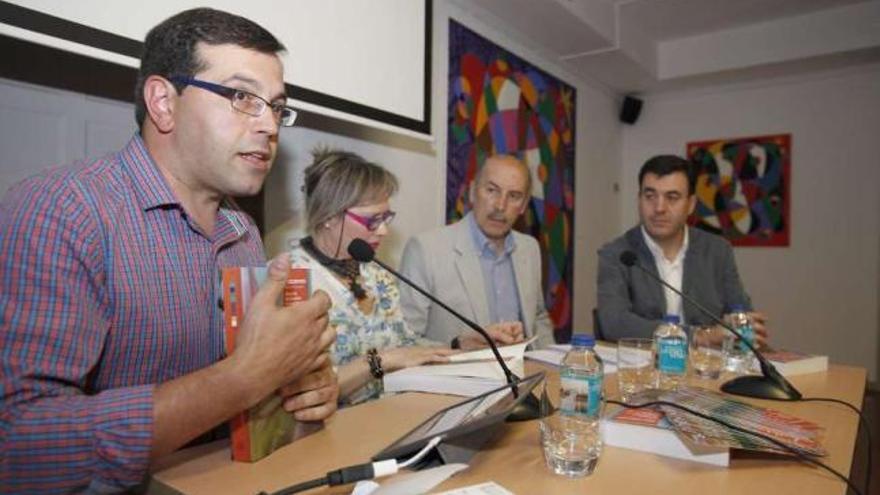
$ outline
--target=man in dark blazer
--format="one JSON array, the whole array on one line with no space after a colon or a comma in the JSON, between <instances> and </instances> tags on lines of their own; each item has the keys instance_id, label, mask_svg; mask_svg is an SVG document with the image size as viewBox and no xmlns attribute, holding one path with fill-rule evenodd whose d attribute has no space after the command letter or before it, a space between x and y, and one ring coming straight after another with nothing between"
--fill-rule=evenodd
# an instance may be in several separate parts
<instances>
[{"instance_id":1,"label":"man in dark blazer","mask_svg":"<svg viewBox=\"0 0 880 495\"><path fill-rule=\"evenodd\" d=\"M685 324L708 324L712 321L696 307L684 301L672 291L663 287L636 267L627 267L620 262L620 254L628 250L636 254L638 264L662 278L719 316L740 305L751 314L758 344L764 345L767 335L764 315L753 311L750 299L743 287L736 266L732 248L722 237L686 226L688 217L694 210L696 203L694 176L689 162L675 155L659 155L648 160L640 170L638 200L640 224L599 249L598 290L598 323L605 338L611 340L627 337L651 337L665 314L678 314Z\"/></svg>"}]
</instances>

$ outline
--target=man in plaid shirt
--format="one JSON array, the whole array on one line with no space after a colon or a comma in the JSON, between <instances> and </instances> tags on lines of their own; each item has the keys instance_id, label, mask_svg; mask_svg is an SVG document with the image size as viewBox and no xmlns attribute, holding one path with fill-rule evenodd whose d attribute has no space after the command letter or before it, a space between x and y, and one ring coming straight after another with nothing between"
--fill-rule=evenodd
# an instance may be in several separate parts
<instances>
[{"instance_id":1,"label":"man in plaid shirt","mask_svg":"<svg viewBox=\"0 0 880 495\"><path fill-rule=\"evenodd\" d=\"M44 172L11 188L0 209L0 492L35 493L81 491L107 493L131 489L144 479L153 460L180 447L274 392L283 395L285 407L301 421L322 420L334 412L339 388L326 351L336 336L327 326L328 299L323 292L291 308L277 306L289 262L284 256L270 262L270 281L260 290L243 322L235 353L225 356L217 279L221 267L264 264L261 238L252 221L227 198L257 194L275 158L280 126L291 125L296 112L286 106L282 64L277 54L285 48L267 31L247 19L210 9L192 9L167 19L148 33L136 93L136 117L141 129L121 151L90 162Z\"/></svg>"}]
</instances>

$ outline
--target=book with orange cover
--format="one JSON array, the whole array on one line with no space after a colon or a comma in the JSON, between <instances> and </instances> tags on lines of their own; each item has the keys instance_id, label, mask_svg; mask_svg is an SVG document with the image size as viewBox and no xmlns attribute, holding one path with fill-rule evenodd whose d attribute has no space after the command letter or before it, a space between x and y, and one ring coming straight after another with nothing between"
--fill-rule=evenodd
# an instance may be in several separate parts
<instances>
[{"instance_id":1,"label":"book with orange cover","mask_svg":"<svg viewBox=\"0 0 880 495\"><path fill-rule=\"evenodd\" d=\"M232 458L237 461L254 462L268 455L279 448L320 428L322 423L305 423L297 422L292 415L283 409L280 396L273 393L255 406L234 416L230 421ZM231 267L222 269L221 277L226 351L228 355L234 350L239 329L252 299L267 277L267 269L262 267ZM287 305L307 299L310 294L310 280L308 268L291 268L284 290L283 303Z\"/></svg>"}]
</instances>

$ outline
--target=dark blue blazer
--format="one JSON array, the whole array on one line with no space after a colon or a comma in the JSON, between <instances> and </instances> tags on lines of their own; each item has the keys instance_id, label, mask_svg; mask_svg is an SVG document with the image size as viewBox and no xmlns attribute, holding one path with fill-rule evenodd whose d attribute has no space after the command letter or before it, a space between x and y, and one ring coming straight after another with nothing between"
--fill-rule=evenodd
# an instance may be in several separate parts
<instances>
[{"instance_id":1,"label":"dark blue blazer","mask_svg":"<svg viewBox=\"0 0 880 495\"><path fill-rule=\"evenodd\" d=\"M652 254L644 241L640 225L599 249L597 289L599 324L606 339L615 340L625 337L651 337L666 311L666 301L661 285L637 268L624 266L619 259L621 253L628 250L635 253L639 264L656 275L658 271ZM721 237L689 226L689 241L685 257L682 284L682 291L696 300L719 317L735 305L742 305L748 310L752 309L751 302L742 285L736 266L732 248L728 241ZM712 321L697 308L683 300L684 324L706 324Z\"/></svg>"}]
</instances>

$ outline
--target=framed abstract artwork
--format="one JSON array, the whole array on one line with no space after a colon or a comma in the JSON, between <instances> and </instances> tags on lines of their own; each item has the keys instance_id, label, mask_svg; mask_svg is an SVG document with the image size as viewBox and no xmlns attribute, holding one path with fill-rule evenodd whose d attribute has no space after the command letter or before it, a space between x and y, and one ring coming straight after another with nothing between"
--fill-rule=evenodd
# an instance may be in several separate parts
<instances>
[{"instance_id":1,"label":"framed abstract artwork","mask_svg":"<svg viewBox=\"0 0 880 495\"><path fill-rule=\"evenodd\" d=\"M791 134L782 134L753 137L724 139L687 143L687 156L695 165L697 205L689 223L695 227L724 236L735 246L788 246L790 241Z\"/></svg>"},{"instance_id":2,"label":"framed abstract artwork","mask_svg":"<svg viewBox=\"0 0 880 495\"><path fill-rule=\"evenodd\" d=\"M449 22L449 71L446 212L447 223L457 221L470 209L468 192L475 175L487 157L496 154L515 155L526 163L532 175L532 187L529 207L516 229L535 237L541 246L545 302L554 324L556 341L567 342L571 333L572 315L574 200L575 168L575 123L576 89L454 21Z\"/></svg>"}]
</instances>

